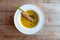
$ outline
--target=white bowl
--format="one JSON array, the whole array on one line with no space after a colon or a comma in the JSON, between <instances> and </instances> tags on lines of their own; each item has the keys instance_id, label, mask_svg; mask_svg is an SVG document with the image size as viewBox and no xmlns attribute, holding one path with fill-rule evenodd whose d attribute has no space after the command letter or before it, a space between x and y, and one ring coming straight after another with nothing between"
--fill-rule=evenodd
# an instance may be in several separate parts
<instances>
[{"instance_id":1,"label":"white bowl","mask_svg":"<svg viewBox=\"0 0 60 40\"><path fill-rule=\"evenodd\" d=\"M44 22L44 16L42 10L38 7L32 4L28 4L24 5L18 8L20 8L24 10L30 10L30 9L35 11L36 12L37 12L39 19L39 21L37 25L36 26L36 27L28 29L27 29L22 25L20 20L21 14L22 11L18 9L16 11L14 17L14 22L17 29L21 32L25 34L34 34L40 31L43 26Z\"/></svg>"}]
</instances>

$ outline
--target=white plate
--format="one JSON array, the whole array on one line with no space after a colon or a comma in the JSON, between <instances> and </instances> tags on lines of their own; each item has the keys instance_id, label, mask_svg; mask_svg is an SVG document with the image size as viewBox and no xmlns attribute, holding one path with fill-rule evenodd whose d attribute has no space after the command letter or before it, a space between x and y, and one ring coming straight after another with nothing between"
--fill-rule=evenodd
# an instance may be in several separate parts
<instances>
[{"instance_id":1,"label":"white plate","mask_svg":"<svg viewBox=\"0 0 60 40\"><path fill-rule=\"evenodd\" d=\"M28 29L24 28L20 21L21 11L22 10L17 9L14 16L14 22L17 29L21 32L25 34L34 34L41 30L42 26L43 28L44 20L44 16L42 10L36 6L32 4L28 4L24 5L18 8L20 8L24 10L30 10L30 9L35 11L35 13L36 11L39 17L39 21L37 25L36 26L36 27Z\"/></svg>"}]
</instances>

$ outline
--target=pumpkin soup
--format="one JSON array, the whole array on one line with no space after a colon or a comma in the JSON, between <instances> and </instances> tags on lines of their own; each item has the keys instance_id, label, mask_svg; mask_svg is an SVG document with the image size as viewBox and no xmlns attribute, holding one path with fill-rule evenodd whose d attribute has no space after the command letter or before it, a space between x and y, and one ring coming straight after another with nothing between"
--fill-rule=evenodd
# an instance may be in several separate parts
<instances>
[{"instance_id":1,"label":"pumpkin soup","mask_svg":"<svg viewBox=\"0 0 60 40\"><path fill-rule=\"evenodd\" d=\"M33 21L29 21L28 19L21 15L21 18L20 18L22 25L26 28L32 28L36 26L39 20L38 16L36 12L32 10L26 10L26 12L25 10L26 14L30 15L28 16L30 17L34 20Z\"/></svg>"}]
</instances>

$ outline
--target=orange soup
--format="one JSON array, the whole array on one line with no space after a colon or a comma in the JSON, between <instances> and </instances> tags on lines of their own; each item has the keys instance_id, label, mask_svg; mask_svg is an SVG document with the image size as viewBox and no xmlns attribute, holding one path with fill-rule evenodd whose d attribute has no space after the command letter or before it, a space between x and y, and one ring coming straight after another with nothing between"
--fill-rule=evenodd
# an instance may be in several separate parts
<instances>
[{"instance_id":1,"label":"orange soup","mask_svg":"<svg viewBox=\"0 0 60 40\"><path fill-rule=\"evenodd\" d=\"M32 28L36 26L39 20L39 18L36 12L32 10L26 10L25 12L32 18L33 18L34 21L32 22L28 20L22 16L21 17L20 19L22 24L25 28Z\"/></svg>"}]
</instances>

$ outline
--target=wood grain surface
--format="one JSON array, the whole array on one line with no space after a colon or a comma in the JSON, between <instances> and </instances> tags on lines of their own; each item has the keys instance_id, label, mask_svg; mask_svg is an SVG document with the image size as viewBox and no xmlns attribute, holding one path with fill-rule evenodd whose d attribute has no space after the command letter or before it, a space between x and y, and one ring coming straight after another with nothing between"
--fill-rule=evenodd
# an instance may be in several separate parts
<instances>
[{"instance_id":1,"label":"wood grain surface","mask_svg":"<svg viewBox=\"0 0 60 40\"><path fill-rule=\"evenodd\" d=\"M0 0L0 40L60 40L60 0ZM13 20L14 15L17 8L18 7L22 5L24 5L25 4L34 4L41 8L45 16L45 22L43 27L40 32L37 33L33 35L26 35L18 31L15 27Z\"/></svg>"}]
</instances>

